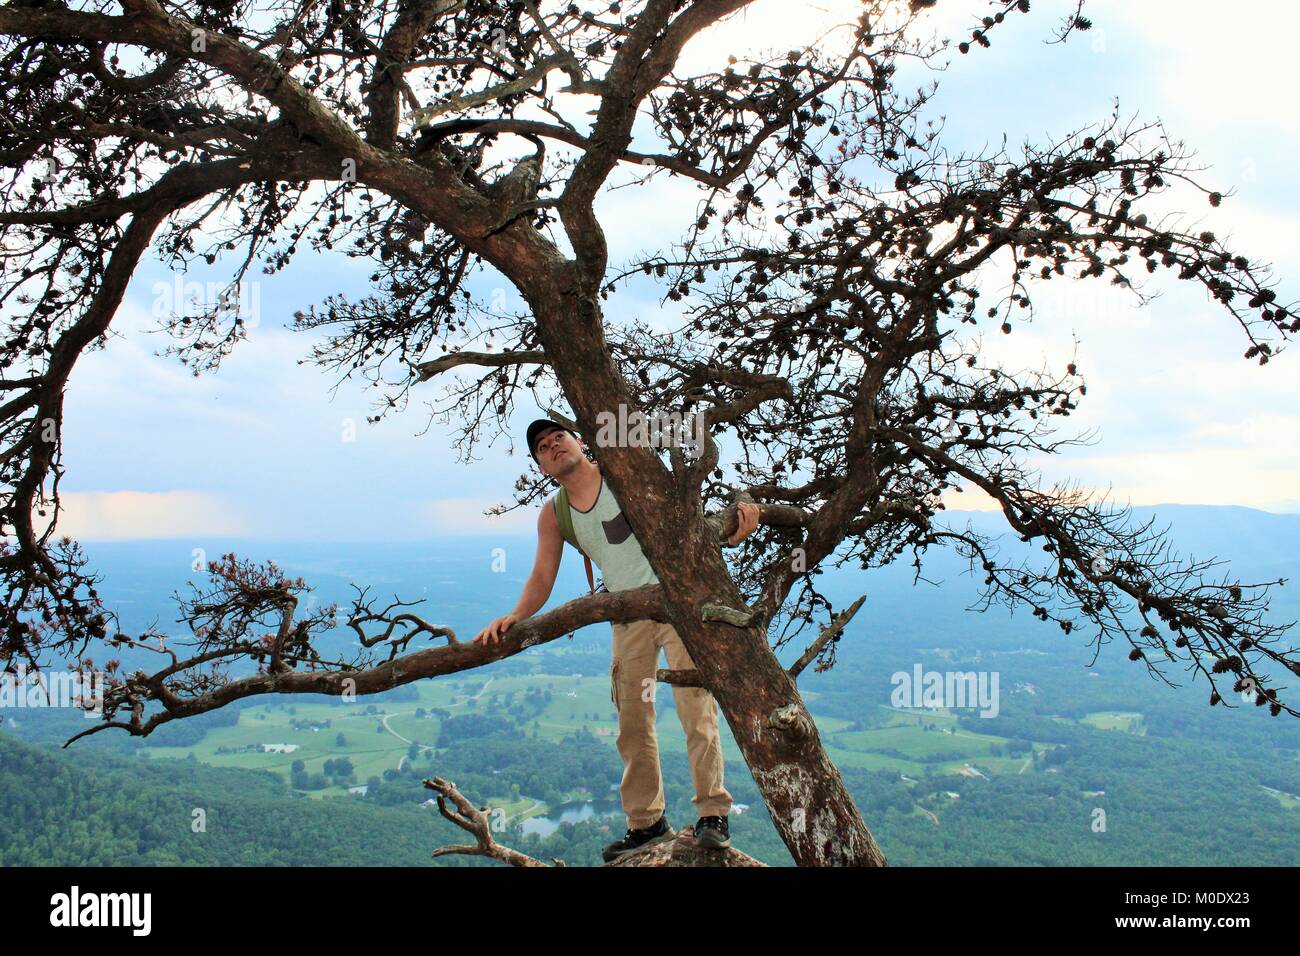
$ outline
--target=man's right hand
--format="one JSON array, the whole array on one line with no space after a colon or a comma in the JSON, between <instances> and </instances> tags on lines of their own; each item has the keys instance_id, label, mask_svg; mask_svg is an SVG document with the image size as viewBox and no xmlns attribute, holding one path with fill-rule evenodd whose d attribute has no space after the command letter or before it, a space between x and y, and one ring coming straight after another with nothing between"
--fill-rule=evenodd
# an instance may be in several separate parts
<instances>
[{"instance_id":1,"label":"man's right hand","mask_svg":"<svg viewBox=\"0 0 1300 956\"><path fill-rule=\"evenodd\" d=\"M500 641L504 635L519 619L512 613L497 618L487 625L474 639L474 643L490 645Z\"/></svg>"}]
</instances>

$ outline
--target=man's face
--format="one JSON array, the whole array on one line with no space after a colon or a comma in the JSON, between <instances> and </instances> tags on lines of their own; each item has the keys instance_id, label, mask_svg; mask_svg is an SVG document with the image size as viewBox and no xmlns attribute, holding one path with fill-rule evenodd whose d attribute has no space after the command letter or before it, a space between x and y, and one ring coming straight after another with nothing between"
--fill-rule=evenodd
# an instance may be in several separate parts
<instances>
[{"instance_id":1,"label":"man's face","mask_svg":"<svg viewBox=\"0 0 1300 956\"><path fill-rule=\"evenodd\" d=\"M534 448L539 468L544 474L553 477L561 477L581 464L584 459L581 447L572 434L558 427L544 432L537 438Z\"/></svg>"}]
</instances>

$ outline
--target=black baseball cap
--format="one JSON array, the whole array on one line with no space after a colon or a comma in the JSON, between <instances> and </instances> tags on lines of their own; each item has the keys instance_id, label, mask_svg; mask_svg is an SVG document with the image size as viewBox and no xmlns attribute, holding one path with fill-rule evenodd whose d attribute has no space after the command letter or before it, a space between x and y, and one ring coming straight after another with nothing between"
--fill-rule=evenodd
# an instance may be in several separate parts
<instances>
[{"instance_id":1,"label":"black baseball cap","mask_svg":"<svg viewBox=\"0 0 1300 956\"><path fill-rule=\"evenodd\" d=\"M577 436L573 431L548 418L534 420L528 427L526 434L526 439L531 457L537 460L534 446L537 438L544 432L554 428L568 432L576 438Z\"/></svg>"}]
</instances>

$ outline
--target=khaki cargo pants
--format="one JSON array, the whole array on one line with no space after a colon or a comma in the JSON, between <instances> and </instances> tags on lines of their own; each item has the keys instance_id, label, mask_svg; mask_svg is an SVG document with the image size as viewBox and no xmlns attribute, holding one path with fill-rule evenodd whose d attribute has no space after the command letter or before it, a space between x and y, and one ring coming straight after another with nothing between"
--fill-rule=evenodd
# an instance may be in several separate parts
<instances>
[{"instance_id":1,"label":"khaki cargo pants","mask_svg":"<svg viewBox=\"0 0 1300 956\"><path fill-rule=\"evenodd\" d=\"M619 729L616 745L625 766L620 791L629 828L644 829L658 820L665 807L657 741L655 697L658 686L655 677L661 647L669 669L692 669L694 665L675 629L670 624L645 620L612 625L611 699L617 709ZM714 697L703 688L673 686L674 703L685 733L689 765L695 793L693 800L699 816L727 816L733 799L723 785L723 757L720 744L718 710Z\"/></svg>"}]
</instances>

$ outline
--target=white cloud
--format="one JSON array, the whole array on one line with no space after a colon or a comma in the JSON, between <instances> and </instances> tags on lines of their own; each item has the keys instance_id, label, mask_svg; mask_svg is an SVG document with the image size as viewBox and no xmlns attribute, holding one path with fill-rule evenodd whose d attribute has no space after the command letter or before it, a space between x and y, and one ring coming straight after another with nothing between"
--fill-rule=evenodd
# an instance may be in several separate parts
<instances>
[{"instance_id":1,"label":"white cloud","mask_svg":"<svg viewBox=\"0 0 1300 956\"><path fill-rule=\"evenodd\" d=\"M1300 416L1280 414L1268 411L1260 411L1235 420L1207 422L1191 429L1189 436L1214 447L1252 452L1265 451L1279 461L1289 461L1293 467L1300 469Z\"/></svg>"},{"instance_id":2,"label":"white cloud","mask_svg":"<svg viewBox=\"0 0 1300 956\"><path fill-rule=\"evenodd\" d=\"M739 59L812 47L829 55L845 54L850 48L856 24L864 9L863 0L798 0L798 16L791 16L792 0L756 0L733 15L697 35L684 48L679 59L678 76L725 69L728 55L734 55ZM921 15L911 33L915 37L929 38L932 34L942 38L961 34L985 12L986 6L975 0L956 2L947 0ZM877 32L893 28L909 14L906 0L894 0L876 22Z\"/></svg>"},{"instance_id":3,"label":"white cloud","mask_svg":"<svg viewBox=\"0 0 1300 956\"><path fill-rule=\"evenodd\" d=\"M1222 505L1243 505L1267 510L1295 494L1300 463L1292 450L1279 450L1266 440L1239 451L1210 448L1163 449L1159 454L1146 453L1073 458L1068 470L1084 484L1093 483L1099 487L1111 486L1115 500L1137 504L1176 503Z\"/></svg>"},{"instance_id":4,"label":"white cloud","mask_svg":"<svg viewBox=\"0 0 1300 956\"><path fill-rule=\"evenodd\" d=\"M488 498L445 498L423 502L418 510L419 518L427 527L430 532L452 535L515 535L529 533L536 529L537 509L517 509L504 515L486 516L484 510L504 502Z\"/></svg>"},{"instance_id":5,"label":"white cloud","mask_svg":"<svg viewBox=\"0 0 1300 956\"><path fill-rule=\"evenodd\" d=\"M199 491L144 492L140 491L110 491L106 492L65 492L60 495L61 513L58 532L80 540L112 540L192 537L202 535L243 535L249 532L251 525L241 506L223 496Z\"/></svg>"},{"instance_id":6,"label":"white cloud","mask_svg":"<svg viewBox=\"0 0 1300 956\"><path fill-rule=\"evenodd\" d=\"M940 496L940 500L947 511L1001 511L1001 504L978 487L963 479L959 479L958 484L963 490L959 492L947 487Z\"/></svg>"},{"instance_id":7,"label":"white cloud","mask_svg":"<svg viewBox=\"0 0 1300 956\"><path fill-rule=\"evenodd\" d=\"M1208 3L1190 3L1185 0L1148 0L1115 2L1111 0L1089 14L1102 26L1113 21L1118 29L1140 30L1144 56L1158 61L1163 97L1169 103L1187 103L1187 112L1198 114L1210 123L1220 120L1265 122L1270 127L1300 127L1300 114L1291 108L1279 108L1276 92L1293 89L1294 41L1300 30L1300 6L1285 0L1258 0L1231 7Z\"/></svg>"}]
</instances>

